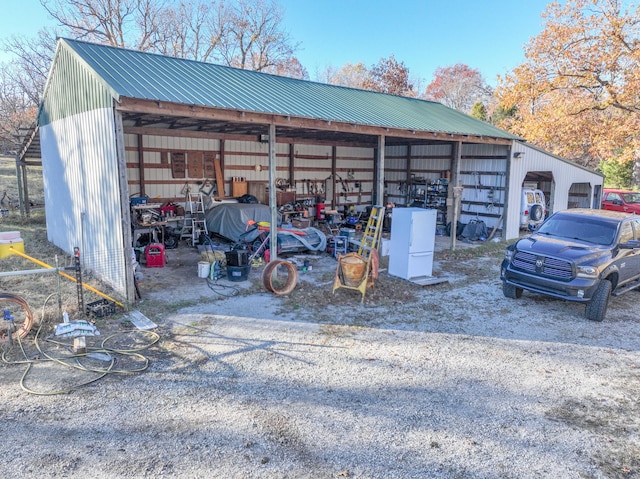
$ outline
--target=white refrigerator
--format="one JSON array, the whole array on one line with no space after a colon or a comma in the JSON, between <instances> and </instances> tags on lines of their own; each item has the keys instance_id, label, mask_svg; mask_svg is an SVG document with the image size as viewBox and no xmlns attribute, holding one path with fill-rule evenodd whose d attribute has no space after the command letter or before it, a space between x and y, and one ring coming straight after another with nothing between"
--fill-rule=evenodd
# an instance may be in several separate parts
<instances>
[{"instance_id":1,"label":"white refrigerator","mask_svg":"<svg viewBox=\"0 0 640 479\"><path fill-rule=\"evenodd\" d=\"M409 280L413 280L432 276L434 247L435 241L437 210L433 209L413 208L403 208L395 207L392 211L392 217L389 256L389 274Z\"/></svg>"}]
</instances>

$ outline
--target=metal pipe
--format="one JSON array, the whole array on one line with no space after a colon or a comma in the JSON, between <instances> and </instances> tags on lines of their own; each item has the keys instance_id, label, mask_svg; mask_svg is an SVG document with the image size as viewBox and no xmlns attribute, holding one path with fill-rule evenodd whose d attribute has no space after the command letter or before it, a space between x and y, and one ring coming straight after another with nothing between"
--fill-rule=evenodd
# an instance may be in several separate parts
<instances>
[{"instance_id":1,"label":"metal pipe","mask_svg":"<svg viewBox=\"0 0 640 479\"><path fill-rule=\"evenodd\" d=\"M0 277L11 276L24 275L44 273L58 272L64 270L73 270L73 267L67 267L63 268L39 269L28 270L12 271L4 272L0 272Z\"/></svg>"},{"instance_id":2,"label":"metal pipe","mask_svg":"<svg viewBox=\"0 0 640 479\"><path fill-rule=\"evenodd\" d=\"M12 247L8 248L11 252L31 261L45 268L50 269L56 269L51 266L41 261L31 257L17 250ZM82 283L83 287L108 300L113 302L119 306L124 308L124 305L114 299L92 287L89 285ZM63 272L59 271L58 270L58 274L72 281L77 283L77 280L73 277Z\"/></svg>"}]
</instances>

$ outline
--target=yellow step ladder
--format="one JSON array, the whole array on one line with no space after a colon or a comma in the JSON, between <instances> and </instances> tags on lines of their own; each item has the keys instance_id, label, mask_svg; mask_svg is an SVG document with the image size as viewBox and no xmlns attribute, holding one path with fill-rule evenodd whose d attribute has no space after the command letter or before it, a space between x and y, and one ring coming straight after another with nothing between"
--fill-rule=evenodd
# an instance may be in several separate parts
<instances>
[{"instance_id":1,"label":"yellow step ladder","mask_svg":"<svg viewBox=\"0 0 640 479\"><path fill-rule=\"evenodd\" d=\"M377 251L378 251L384 216L385 208L380 206L373 206L366 226L363 232L363 236L357 253L350 253L338 256L338 264L334 278L333 293L340 288L353 289L361 292L362 296L361 301L363 303L367 287L372 287L377 276L379 259Z\"/></svg>"},{"instance_id":2,"label":"yellow step ladder","mask_svg":"<svg viewBox=\"0 0 640 479\"><path fill-rule=\"evenodd\" d=\"M180 239L186 239L191 242L192 247L199 243L200 235L203 234L208 235L208 231L206 223L203 193L199 192L197 196L191 194L190 190L188 189L185 200L185 216L183 225L181 232Z\"/></svg>"},{"instance_id":3,"label":"yellow step ladder","mask_svg":"<svg viewBox=\"0 0 640 479\"><path fill-rule=\"evenodd\" d=\"M373 206L366 226L363 231L363 236L358 251L359 254L368 260L372 249L378 250L379 246L382 229L382 225L384 217L385 207Z\"/></svg>"}]
</instances>

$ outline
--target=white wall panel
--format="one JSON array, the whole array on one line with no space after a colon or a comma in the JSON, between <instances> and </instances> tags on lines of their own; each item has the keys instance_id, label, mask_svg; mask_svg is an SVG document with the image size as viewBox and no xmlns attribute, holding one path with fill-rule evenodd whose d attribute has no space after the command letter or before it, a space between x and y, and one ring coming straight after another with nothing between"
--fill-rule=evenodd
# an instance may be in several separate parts
<instances>
[{"instance_id":1,"label":"white wall panel","mask_svg":"<svg viewBox=\"0 0 640 479\"><path fill-rule=\"evenodd\" d=\"M550 202L550 212L560 211L569 207L569 192L573 184L589 184L591 191L588 195L593 196L593 187L603 185L603 177L597 173L528 145L517 142L514 145L513 151L525 152L521 158L511 158L509 201L510 206L506 225L507 229L506 238L511 239L519 236L519 216L521 188L528 172L548 172L552 174L553 180L550 198L546 199Z\"/></svg>"},{"instance_id":2,"label":"white wall panel","mask_svg":"<svg viewBox=\"0 0 640 479\"><path fill-rule=\"evenodd\" d=\"M48 240L72 255L74 247L79 247L83 264L120 294L126 295L126 277L117 158L113 113L111 109L101 109L74 115L41 127L40 132L42 151Z\"/></svg>"},{"instance_id":3,"label":"white wall panel","mask_svg":"<svg viewBox=\"0 0 640 479\"><path fill-rule=\"evenodd\" d=\"M411 156L451 156L452 152L452 148L451 144L445 143L444 144L428 145L413 145L411 148Z\"/></svg>"}]
</instances>

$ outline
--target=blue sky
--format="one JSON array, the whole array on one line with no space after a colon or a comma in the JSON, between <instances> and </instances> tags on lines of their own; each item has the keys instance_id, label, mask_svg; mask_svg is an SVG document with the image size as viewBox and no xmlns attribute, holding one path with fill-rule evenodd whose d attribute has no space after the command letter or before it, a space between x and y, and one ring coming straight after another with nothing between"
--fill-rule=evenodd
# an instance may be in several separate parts
<instances>
[{"instance_id":1,"label":"blue sky","mask_svg":"<svg viewBox=\"0 0 640 479\"><path fill-rule=\"evenodd\" d=\"M479 70L490 84L495 85L496 76L509 72L524 60L523 46L543 28L541 14L550 0L278 0L284 11L285 28L300 47L297 56L313 79L329 65L338 68L349 62L354 64L360 62L369 67L392 54L407 66L412 77L421 80L422 89L432 80L435 69L462 63ZM1 0L0 40L12 35L35 36L40 27L55 25L38 0ZM0 54L0 61L6 61L7 57Z\"/></svg>"}]
</instances>

